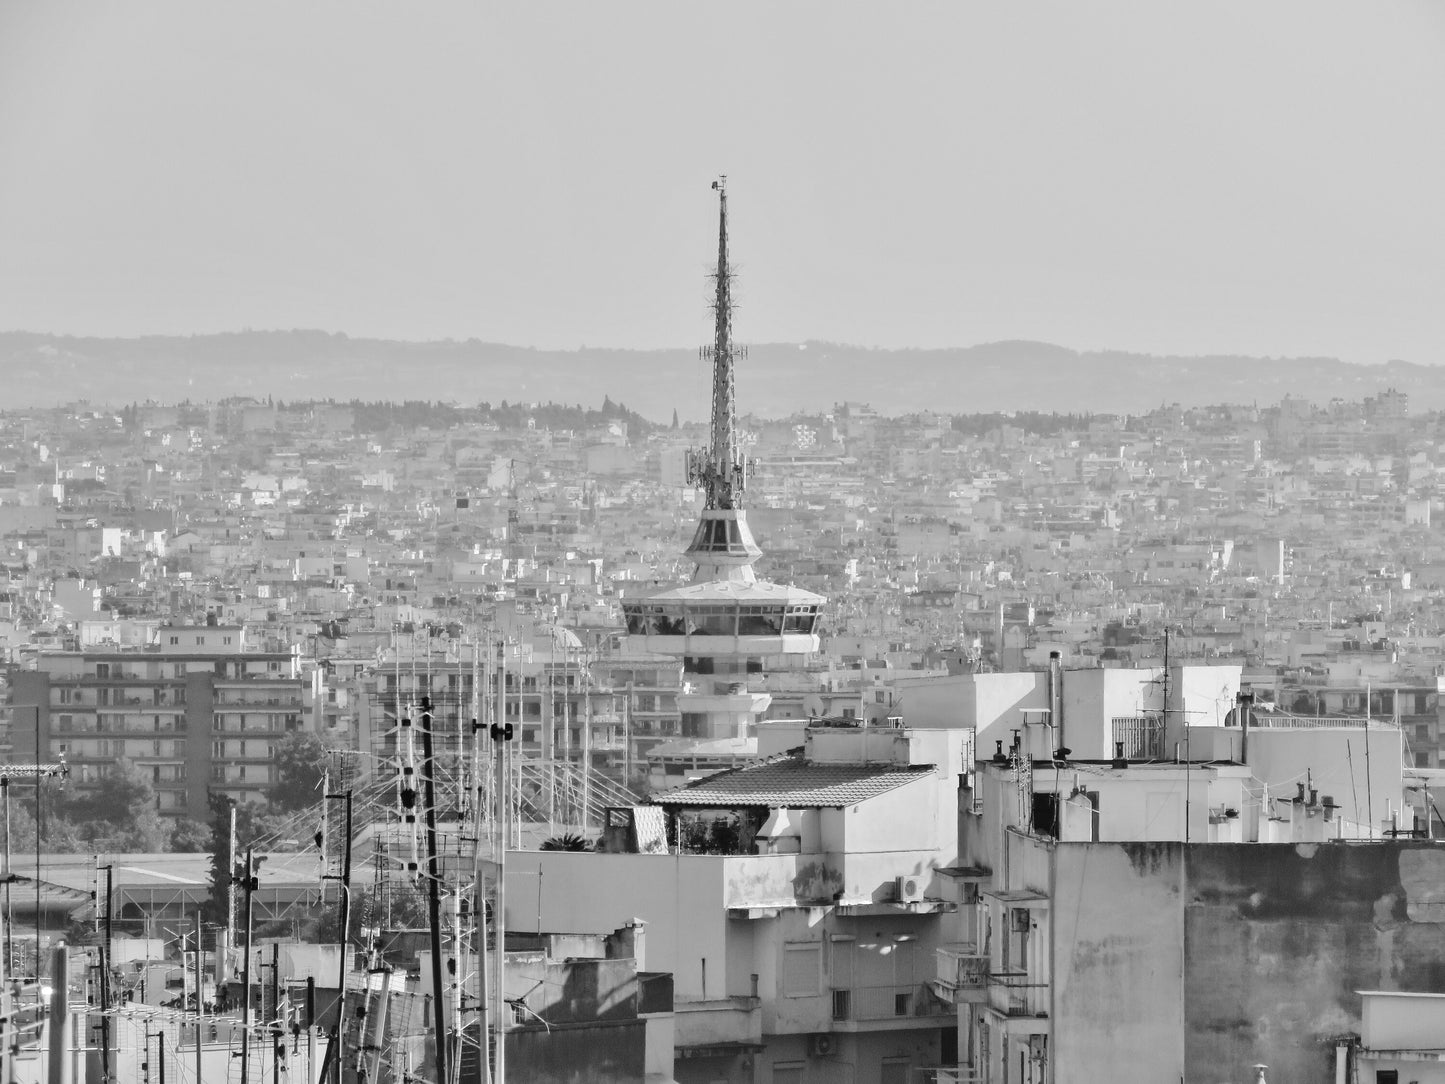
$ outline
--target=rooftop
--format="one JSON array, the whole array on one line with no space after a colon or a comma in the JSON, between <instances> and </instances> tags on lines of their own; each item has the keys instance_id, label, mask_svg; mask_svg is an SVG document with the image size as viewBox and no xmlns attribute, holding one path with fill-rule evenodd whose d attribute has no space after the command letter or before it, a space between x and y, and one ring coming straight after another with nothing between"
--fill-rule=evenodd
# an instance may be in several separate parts
<instances>
[{"instance_id":1,"label":"rooftop","mask_svg":"<svg viewBox=\"0 0 1445 1084\"><path fill-rule=\"evenodd\" d=\"M731 769L652 797L653 804L668 806L691 806L715 808L743 806L838 808L854 805L934 773L933 765L814 764L798 756L786 756L758 764Z\"/></svg>"},{"instance_id":2,"label":"rooftop","mask_svg":"<svg viewBox=\"0 0 1445 1084\"><path fill-rule=\"evenodd\" d=\"M743 582L735 580L711 580L692 584L648 595L645 601L652 603L675 601L715 602L720 601L755 602L774 602L790 604L822 604L827 600L824 596L796 587L764 581Z\"/></svg>"}]
</instances>

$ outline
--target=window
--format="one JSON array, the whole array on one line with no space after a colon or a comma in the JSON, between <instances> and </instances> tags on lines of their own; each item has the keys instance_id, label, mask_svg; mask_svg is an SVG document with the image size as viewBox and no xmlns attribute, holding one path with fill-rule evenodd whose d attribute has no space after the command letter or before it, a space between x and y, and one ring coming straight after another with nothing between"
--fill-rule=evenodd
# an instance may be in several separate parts
<instances>
[{"instance_id":1,"label":"window","mask_svg":"<svg viewBox=\"0 0 1445 1084\"><path fill-rule=\"evenodd\" d=\"M59 704L69 704L73 702L73 690L67 687L63 687L59 689Z\"/></svg>"},{"instance_id":2,"label":"window","mask_svg":"<svg viewBox=\"0 0 1445 1084\"><path fill-rule=\"evenodd\" d=\"M71 728L73 724L73 715L69 714L61 714L59 717L59 728L63 730L67 730Z\"/></svg>"},{"instance_id":3,"label":"window","mask_svg":"<svg viewBox=\"0 0 1445 1084\"><path fill-rule=\"evenodd\" d=\"M803 944L785 945L784 962L783 991L784 997L799 997L818 996L821 970L821 953L819 944Z\"/></svg>"},{"instance_id":4,"label":"window","mask_svg":"<svg viewBox=\"0 0 1445 1084\"><path fill-rule=\"evenodd\" d=\"M843 1021L849 1019L851 1014L851 991L846 989L835 989L832 993L832 1019L836 1021Z\"/></svg>"},{"instance_id":5,"label":"window","mask_svg":"<svg viewBox=\"0 0 1445 1084\"><path fill-rule=\"evenodd\" d=\"M223 636L223 645L228 646L232 645L233 639L231 636Z\"/></svg>"},{"instance_id":6,"label":"window","mask_svg":"<svg viewBox=\"0 0 1445 1084\"><path fill-rule=\"evenodd\" d=\"M772 1084L805 1084L805 1063L791 1062L774 1062L772 1068Z\"/></svg>"},{"instance_id":7,"label":"window","mask_svg":"<svg viewBox=\"0 0 1445 1084\"><path fill-rule=\"evenodd\" d=\"M173 635L169 637L169 644L172 646L178 646L179 642L179 636Z\"/></svg>"}]
</instances>

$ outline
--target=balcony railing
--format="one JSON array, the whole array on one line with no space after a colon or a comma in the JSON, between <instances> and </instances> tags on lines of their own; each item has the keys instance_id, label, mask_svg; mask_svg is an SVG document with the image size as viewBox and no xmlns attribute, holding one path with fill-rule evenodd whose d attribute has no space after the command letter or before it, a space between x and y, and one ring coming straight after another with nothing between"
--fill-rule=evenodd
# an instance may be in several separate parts
<instances>
[{"instance_id":1,"label":"balcony railing","mask_svg":"<svg viewBox=\"0 0 1445 1084\"><path fill-rule=\"evenodd\" d=\"M956 945L935 949L936 975L933 988L939 995L956 1003L961 992L986 990L989 976L989 956L985 953L978 953L973 945Z\"/></svg>"},{"instance_id":2,"label":"balcony railing","mask_svg":"<svg viewBox=\"0 0 1445 1084\"><path fill-rule=\"evenodd\" d=\"M1012 1016L1042 1017L1048 1015L1048 998L1049 984L1030 980L1030 976L1025 973L1011 972L989 974L990 1001L995 1008Z\"/></svg>"},{"instance_id":3,"label":"balcony railing","mask_svg":"<svg viewBox=\"0 0 1445 1084\"><path fill-rule=\"evenodd\" d=\"M718 999L700 1000L675 1000L670 1006L674 1014L676 1044L680 1046L702 1046L725 1043L760 1043L762 1034L760 998L748 996L733 996Z\"/></svg>"},{"instance_id":4,"label":"balcony railing","mask_svg":"<svg viewBox=\"0 0 1445 1084\"><path fill-rule=\"evenodd\" d=\"M1251 729L1282 729L1347 728L1366 729L1367 719L1361 716L1301 716L1258 711L1250 714L1249 723ZM1397 729L1391 719L1371 718L1367 722L1371 728Z\"/></svg>"},{"instance_id":5,"label":"balcony railing","mask_svg":"<svg viewBox=\"0 0 1445 1084\"><path fill-rule=\"evenodd\" d=\"M959 1065L960 1066L933 1066L917 1067L913 1069L909 1084L982 1084L984 1077L982 1069Z\"/></svg>"},{"instance_id":6,"label":"balcony railing","mask_svg":"<svg viewBox=\"0 0 1445 1084\"><path fill-rule=\"evenodd\" d=\"M914 983L899 985L877 985L837 988L833 992L833 1020L873 1021L940 1016L947 1011L947 1006L934 996L929 987Z\"/></svg>"}]
</instances>

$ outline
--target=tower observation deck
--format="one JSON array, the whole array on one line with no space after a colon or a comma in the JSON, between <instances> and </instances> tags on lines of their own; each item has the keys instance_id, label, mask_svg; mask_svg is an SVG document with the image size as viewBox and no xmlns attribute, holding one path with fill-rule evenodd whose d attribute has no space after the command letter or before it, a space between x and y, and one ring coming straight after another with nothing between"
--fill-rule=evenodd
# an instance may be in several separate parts
<instances>
[{"instance_id":1,"label":"tower observation deck","mask_svg":"<svg viewBox=\"0 0 1445 1084\"><path fill-rule=\"evenodd\" d=\"M749 528L744 507L748 465L737 444L735 366L746 353L733 343L732 269L730 265L726 177L712 183L719 197L718 256L714 279L714 340L699 352L712 368L712 405L708 446L688 452L688 478L705 496L699 522L685 554L697 564L690 584L622 604L629 637L639 649L683 658L685 690L677 697L685 737L704 739L746 737L749 725L770 706L770 695L748 690L748 676L763 673L767 659L812 654L820 647L816 626L823 597L803 589L758 580L752 566L762 554Z\"/></svg>"}]
</instances>

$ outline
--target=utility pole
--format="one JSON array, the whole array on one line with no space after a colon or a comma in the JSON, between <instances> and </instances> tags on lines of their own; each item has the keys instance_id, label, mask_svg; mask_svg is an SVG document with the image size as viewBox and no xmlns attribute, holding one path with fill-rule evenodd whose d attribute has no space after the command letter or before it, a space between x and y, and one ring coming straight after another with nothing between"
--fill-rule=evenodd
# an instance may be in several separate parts
<instances>
[{"instance_id":1,"label":"utility pole","mask_svg":"<svg viewBox=\"0 0 1445 1084\"><path fill-rule=\"evenodd\" d=\"M427 856L426 866L433 994L433 1024L436 1052L437 1079L440 1084L448 1084L449 1036L447 1037L440 918L440 876L437 847L434 747L430 698L424 696L420 703L422 721L424 810Z\"/></svg>"},{"instance_id":2,"label":"utility pole","mask_svg":"<svg viewBox=\"0 0 1445 1084\"><path fill-rule=\"evenodd\" d=\"M493 1084L505 1084L505 1033L504 1010L506 1006L504 985L505 969L505 862L507 839L504 833L497 836L496 849L497 882L493 914L494 942L494 966L492 986L492 1024L495 1037ZM514 735L514 725L504 722L492 724L490 735L497 748L494 757L497 778L495 787L496 817L499 822L508 817L509 796L510 744Z\"/></svg>"},{"instance_id":3,"label":"utility pole","mask_svg":"<svg viewBox=\"0 0 1445 1084\"><path fill-rule=\"evenodd\" d=\"M340 910L340 959L337 1014L335 1031L336 1065L336 1079L339 1084L342 1077L341 1045L344 1041L345 1004L347 965L347 951L349 940L350 890L352 855L352 792L349 788L343 793L344 805L344 834L339 906Z\"/></svg>"},{"instance_id":4,"label":"utility pole","mask_svg":"<svg viewBox=\"0 0 1445 1084\"><path fill-rule=\"evenodd\" d=\"M335 875L340 887L338 902L340 927L338 937L340 961L338 979L337 1016L318 1080L325 1082L334 1068L335 1081L339 1084L342 1078L346 982L348 971L347 950L349 946L350 889L352 856L352 791L348 789L342 793L325 793L325 800L344 800L344 838L342 842L342 863L340 875Z\"/></svg>"},{"instance_id":5,"label":"utility pole","mask_svg":"<svg viewBox=\"0 0 1445 1084\"><path fill-rule=\"evenodd\" d=\"M271 966L271 1009L268 1018L271 1025L273 1065L273 1080L278 1084L280 1080L280 1046L282 1038L281 1020L279 967L279 944L273 942Z\"/></svg>"},{"instance_id":6,"label":"utility pole","mask_svg":"<svg viewBox=\"0 0 1445 1084\"><path fill-rule=\"evenodd\" d=\"M14 975L13 943L12 939L13 917L11 885L14 879L11 864L10 810L9 776L5 774L0 774L0 798L3 798L3 852L5 900L4 969L6 975Z\"/></svg>"},{"instance_id":7,"label":"utility pole","mask_svg":"<svg viewBox=\"0 0 1445 1084\"><path fill-rule=\"evenodd\" d=\"M251 1002L250 983L252 944L253 895L257 886L252 851L248 846L246 853L243 885L244 893L244 915L245 945L242 974L242 1019L241 1023L242 1041L240 1084L249 1084L250 1018L250 1006Z\"/></svg>"},{"instance_id":8,"label":"utility pole","mask_svg":"<svg viewBox=\"0 0 1445 1084\"><path fill-rule=\"evenodd\" d=\"M69 952L68 946L62 941L54 949L52 961L52 975L57 978L52 984L49 1011L49 1033L48 1084L74 1084L73 1064L70 1054L74 1039L73 1020L69 1004L67 983ZM37 974L40 964L37 959Z\"/></svg>"},{"instance_id":9,"label":"utility pole","mask_svg":"<svg viewBox=\"0 0 1445 1084\"><path fill-rule=\"evenodd\" d=\"M202 1067L202 1030L204 974L203 970L202 917L200 910L197 910L195 916L195 949L197 1002L196 1007L195 1052L195 1068L197 1084L203 1080Z\"/></svg>"},{"instance_id":10,"label":"utility pole","mask_svg":"<svg viewBox=\"0 0 1445 1084\"><path fill-rule=\"evenodd\" d=\"M236 804L233 798L229 804L228 868L233 872L227 887L227 906L226 929L228 947L234 947L236 943L235 929L236 909L236 880L234 873L237 862L237 838L236 833L237 815Z\"/></svg>"},{"instance_id":11,"label":"utility pole","mask_svg":"<svg viewBox=\"0 0 1445 1084\"><path fill-rule=\"evenodd\" d=\"M102 1061L102 1081L106 1084L111 1082L111 1041L110 1000L109 995L113 932L112 922L113 906L113 863L104 866L105 880L103 921L104 935L101 953L100 980Z\"/></svg>"}]
</instances>

